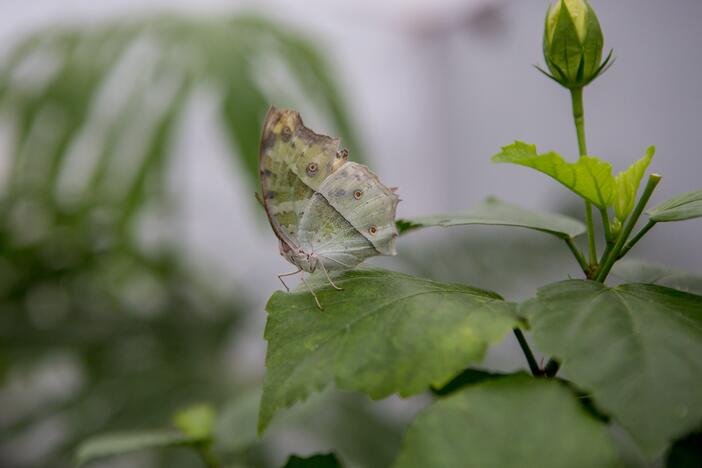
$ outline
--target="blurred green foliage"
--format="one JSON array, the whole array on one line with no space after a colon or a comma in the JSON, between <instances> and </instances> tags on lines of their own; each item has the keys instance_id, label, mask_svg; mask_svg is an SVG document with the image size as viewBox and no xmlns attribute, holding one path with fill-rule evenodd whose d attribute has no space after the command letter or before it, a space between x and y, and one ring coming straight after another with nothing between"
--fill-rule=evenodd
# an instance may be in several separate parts
<instances>
[{"instance_id":1,"label":"blurred green foliage","mask_svg":"<svg viewBox=\"0 0 702 468\"><path fill-rule=\"evenodd\" d=\"M40 32L19 43L0 64L0 114L8 143L0 159L0 407L0 466L67 467L76 442L98 432L161 426L176 410L193 401L222 402L240 382L228 382L224 368L227 348L239 318L246 309L246 295L235 287L226 295L208 288L208 278L192 274L182 258L182 241L177 231L178 210L167 182L173 143L194 92L205 89L219 97L220 121L237 162L233 165L232 184L242 180L256 181L260 124L270 104L303 106L322 114L353 151L359 149L328 67L314 47L295 33L254 16L197 20L166 18ZM155 219L167 234L153 242L145 242L143 222ZM186 466L194 461L177 453L161 460L160 466Z\"/></svg>"}]
</instances>

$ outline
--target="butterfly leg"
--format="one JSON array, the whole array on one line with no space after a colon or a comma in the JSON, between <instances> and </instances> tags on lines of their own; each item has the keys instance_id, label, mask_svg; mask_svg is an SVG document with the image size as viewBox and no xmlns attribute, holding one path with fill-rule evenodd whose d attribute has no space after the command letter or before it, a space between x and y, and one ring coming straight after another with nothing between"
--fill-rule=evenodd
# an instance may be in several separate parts
<instances>
[{"instance_id":1,"label":"butterfly leg","mask_svg":"<svg viewBox=\"0 0 702 468\"><path fill-rule=\"evenodd\" d=\"M288 292L290 291L289 288L283 280L282 278L287 276L291 276L296 274L302 271L302 268L299 268L299 269L293 272L288 273L284 274L278 275L278 277L280 281Z\"/></svg>"},{"instance_id":2,"label":"butterfly leg","mask_svg":"<svg viewBox=\"0 0 702 468\"><path fill-rule=\"evenodd\" d=\"M317 296L313 290L306 281L305 282L304 276L300 276L302 281L308 289L310 293L311 293L315 300L316 306L317 306L319 310L323 310L323 308Z\"/></svg>"},{"instance_id":3,"label":"butterfly leg","mask_svg":"<svg viewBox=\"0 0 702 468\"><path fill-rule=\"evenodd\" d=\"M339 290L339 291L344 289L340 287L339 287L334 283L330 277L330 276L322 261L320 261L319 264L321 267L328 281L334 289Z\"/></svg>"}]
</instances>

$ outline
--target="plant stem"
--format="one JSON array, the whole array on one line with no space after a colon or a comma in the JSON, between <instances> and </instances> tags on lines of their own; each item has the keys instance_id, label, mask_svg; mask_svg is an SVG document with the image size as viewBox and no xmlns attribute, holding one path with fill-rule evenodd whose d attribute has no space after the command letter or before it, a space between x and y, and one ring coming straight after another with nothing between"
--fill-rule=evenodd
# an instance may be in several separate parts
<instances>
[{"instance_id":1,"label":"plant stem","mask_svg":"<svg viewBox=\"0 0 702 468\"><path fill-rule=\"evenodd\" d=\"M657 184L661 181L661 176L657 174L650 174L647 184L634 210L627 221L619 236L615 245L604 260L602 265L595 279L600 282L604 282L613 265L620 256L620 253L628 237L635 226Z\"/></svg>"},{"instance_id":2,"label":"plant stem","mask_svg":"<svg viewBox=\"0 0 702 468\"><path fill-rule=\"evenodd\" d=\"M585 134L583 98L583 88L575 88L571 90L572 111L576 130L580 158L587 155L587 148ZM588 240L590 265L597 265L597 257L595 239L594 226L592 214L592 207L590 201L585 201L585 208Z\"/></svg>"},{"instance_id":3,"label":"plant stem","mask_svg":"<svg viewBox=\"0 0 702 468\"><path fill-rule=\"evenodd\" d=\"M594 235L594 226L592 212L592 207L590 201L585 201L586 223L587 227L588 235L589 257L591 266L597 266L597 256L595 240Z\"/></svg>"},{"instance_id":4,"label":"plant stem","mask_svg":"<svg viewBox=\"0 0 702 468\"><path fill-rule=\"evenodd\" d=\"M623 247L617 258L622 258L656 223L657 222L649 220L647 224Z\"/></svg>"},{"instance_id":5,"label":"plant stem","mask_svg":"<svg viewBox=\"0 0 702 468\"><path fill-rule=\"evenodd\" d=\"M515 328L513 331L522 350L524 354L532 374L532 375L537 376L542 374L541 370L538 365L531 350L525 337L520 329Z\"/></svg>"},{"instance_id":6,"label":"plant stem","mask_svg":"<svg viewBox=\"0 0 702 468\"><path fill-rule=\"evenodd\" d=\"M571 90L572 106L572 111L576 129L579 151L579 155L582 157L587 155L587 148L585 135L584 120L583 95L583 88L576 88Z\"/></svg>"},{"instance_id":7,"label":"plant stem","mask_svg":"<svg viewBox=\"0 0 702 468\"><path fill-rule=\"evenodd\" d=\"M607 210L600 208L599 211L600 211L603 227L607 244L612 244L613 242L610 224L609 220L609 216Z\"/></svg>"},{"instance_id":8,"label":"plant stem","mask_svg":"<svg viewBox=\"0 0 702 468\"><path fill-rule=\"evenodd\" d=\"M565 241L567 245L575 257L584 273L588 278L590 273L588 264L583 254L577 247L574 242L572 238L566 238Z\"/></svg>"},{"instance_id":9,"label":"plant stem","mask_svg":"<svg viewBox=\"0 0 702 468\"><path fill-rule=\"evenodd\" d=\"M544 374L548 377L554 377L558 372L560 367L560 363L552 357L547 363L544 369Z\"/></svg>"},{"instance_id":10,"label":"plant stem","mask_svg":"<svg viewBox=\"0 0 702 468\"><path fill-rule=\"evenodd\" d=\"M212 451L209 443L197 446L197 450L206 468L221 468L222 466L218 459L217 459Z\"/></svg>"}]
</instances>

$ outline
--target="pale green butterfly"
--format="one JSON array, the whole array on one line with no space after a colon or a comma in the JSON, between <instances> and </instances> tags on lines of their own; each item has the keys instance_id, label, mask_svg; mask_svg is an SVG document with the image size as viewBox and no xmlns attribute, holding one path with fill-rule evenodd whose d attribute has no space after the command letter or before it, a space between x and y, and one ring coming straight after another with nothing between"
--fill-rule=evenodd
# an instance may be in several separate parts
<instances>
[{"instance_id":1,"label":"pale green butterfly","mask_svg":"<svg viewBox=\"0 0 702 468\"><path fill-rule=\"evenodd\" d=\"M339 289L331 279L329 272L337 273L353 268L369 257L380 255L396 255L395 242L398 235L395 225L395 213L399 199L392 189L387 188L367 167L348 160L348 151L339 149L339 139L317 134L306 127L296 111L271 107L264 122L260 148L260 176L263 196L262 202L273 230L280 241L280 254L299 269L294 272L278 276L284 286L283 277L302 272L312 273L319 267L334 288ZM318 307L322 308L318 298L302 277L303 281L313 295Z\"/></svg>"}]
</instances>

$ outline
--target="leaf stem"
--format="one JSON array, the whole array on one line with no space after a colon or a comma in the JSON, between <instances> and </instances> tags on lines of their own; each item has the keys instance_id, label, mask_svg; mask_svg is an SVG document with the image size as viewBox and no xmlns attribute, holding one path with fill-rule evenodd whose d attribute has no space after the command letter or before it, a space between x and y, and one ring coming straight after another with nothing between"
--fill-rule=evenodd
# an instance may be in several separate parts
<instances>
[{"instance_id":1,"label":"leaf stem","mask_svg":"<svg viewBox=\"0 0 702 468\"><path fill-rule=\"evenodd\" d=\"M580 158L587 155L587 148L585 134L584 112L583 101L583 87L571 89L572 112L576 130ZM592 206L589 201L585 201L585 208L590 262L591 266L597 265L597 256L595 240L594 226L592 214Z\"/></svg>"},{"instance_id":2,"label":"leaf stem","mask_svg":"<svg viewBox=\"0 0 702 468\"><path fill-rule=\"evenodd\" d=\"M522 350L524 354L532 374L532 375L537 376L543 374L527 342L525 337L520 329L516 328L513 331Z\"/></svg>"},{"instance_id":3,"label":"leaf stem","mask_svg":"<svg viewBox=\"0 0 702 468\"><path fill-rule=\"evenodd\" d=\"M619 254L618 253L617 259L619 259L626 255L631 248L651 229L657 222L649 220L647 224L624 246Z\"/></svg>"},{"instance_id":4,"label":"leaf stem","mask_svg":"<svg viewBox=\"0 0 702 468\"><path fill-rule=\"evenodd\" d=\"M600 208L599 211L600 211L603 227L605 233L605 237L607 244L611 244L615 241L612 238L612 234L610 225L609 216L607 210Z\"/></svg>"},{"instance_id":5,"label":"leaf stem","mask_svg":"<svg viewBox=\"0 0 702 468\"><path fill-rule=\"evenodd\" d=\"M556 359L552 358L547 362L547 363L543 371L544 375L548 377L555 377L558 372L560 368L560 364Z\"/></svg>"},{"instance_id":6,"label":"leaf stem","mask_svg":"<svg viewBox=\"0 0 702 468\"><path fill-rule=\"evenodd\" d=\"M600 270L599 270L595 280L603 283L616 260L620 257L624 244L635 226L656 186L660 181L662 177L657 174L650 174L647 184L635 208L621 232L615 245L604 260Z\"/></svg>"},{"instance_id":7,"label":"leaf stem","mask_svg":"<svg viewBox=\"0 0 702 468\"><path fill-rule=\"evenodd\" d=\"M211 449L211 445L208 441L208 443L197 446L197 451L206 468L221 468L222 466L218 459L215 456Z\"/></svg>"},{"instance_id":8,"label":"leaf stem","mask_svg":"<svg viewBox=\"0 0 702 468\"><path fill-rule=\"evenodd\" d=\"M594 227L591 202L585 201L586 222L588 235L589 257L591 266L597 266L597 254L594 233Z\"/></svg>"},{"instance_id":9,"label":"leaf stem","mask_svg":"<svg viewBox=\"0 0 702 468\"><path fill-rule=\"evenodd\" d=\"M577 247L574 242L572 238L565 238L564 240L578 262L585 275L589 276L590 269L585 258L583 254Z\"/></svg>"}]
</instances>

